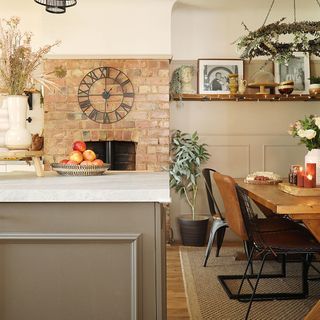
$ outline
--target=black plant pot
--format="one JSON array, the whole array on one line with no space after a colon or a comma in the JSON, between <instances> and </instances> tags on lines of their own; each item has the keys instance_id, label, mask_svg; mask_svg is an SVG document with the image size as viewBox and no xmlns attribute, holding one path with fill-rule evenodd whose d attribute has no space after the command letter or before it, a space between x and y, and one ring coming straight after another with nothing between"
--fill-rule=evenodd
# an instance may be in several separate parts
<instances>
[{"instance_id":1,"label":"black plant pot","mask_svg":"<svg viewBox=\"0 0 320 320\"><path fill-rule=\"evenodd\" d=\"M209 217L202 215L195 215L195 219L193 220L191 215L185 215L178 218L180 227L180 231L183 245L190 246L204 246L205 244L208 226Z\"/></svg>"}]
</instances>

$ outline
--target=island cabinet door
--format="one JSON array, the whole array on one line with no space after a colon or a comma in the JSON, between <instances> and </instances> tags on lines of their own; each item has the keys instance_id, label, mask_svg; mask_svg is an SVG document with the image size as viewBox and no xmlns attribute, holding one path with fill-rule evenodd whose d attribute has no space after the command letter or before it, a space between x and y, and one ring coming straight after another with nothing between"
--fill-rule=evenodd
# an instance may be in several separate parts
<instances>
[{"instance_id":1,"label":"island cabinet door","mask_svg":"<svg viewBox=\"0 0 320 320\"><path fill-rule=\"evenodd\" d=\"M164 214L159 204L155 203L5 203L0 203L0 320L139 320L166 319L165 266Z\"/></svg>"}]
</instances>

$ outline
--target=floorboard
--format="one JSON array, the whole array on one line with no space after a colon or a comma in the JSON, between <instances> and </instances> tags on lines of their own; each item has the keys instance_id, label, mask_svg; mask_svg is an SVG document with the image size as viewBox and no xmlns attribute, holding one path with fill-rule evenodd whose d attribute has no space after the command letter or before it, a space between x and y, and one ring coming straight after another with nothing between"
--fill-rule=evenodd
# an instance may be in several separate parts
<instances>
[{"instance_id":1,"label":"floorboard","mask_svg":"<svg viewBox=\"0 0 320 320\"><path fill-rule=\"evenodd\" d=\"M178 245L174 246L167 246L167 320L188 320L190 319L188 311L186 296L184 288L183 278L181 268L179 252L179 246Z\"/></svg>"}]
</instances>

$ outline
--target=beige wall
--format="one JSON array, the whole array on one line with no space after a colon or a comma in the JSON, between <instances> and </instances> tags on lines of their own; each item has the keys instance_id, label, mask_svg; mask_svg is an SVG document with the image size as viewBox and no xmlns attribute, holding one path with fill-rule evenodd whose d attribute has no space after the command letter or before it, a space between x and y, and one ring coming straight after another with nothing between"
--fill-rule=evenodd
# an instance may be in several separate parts
<instances>
[{"instance_id":1,"label":"beige wall","mask_svg":"<svg viewBox=\"0 0 320 320\"><path fill-rule=\"evenodd\" d=\"M283 176L287 175L291 163L303 163L306 147L296 145L297 141L290 137L287 133L289 123L301 118L307 114L320 113L320 107L319 102L203 102L184 102L182 106L175 102L171 102L170 128L189 132L198 131L202 142L206 142L211 155L210 161L205 165L235 177L244 177L250 172L260 170L277 172ZM264 2L251 0L241 1L232 0L226 1L182 0L174 6L172 17L172 38L173 58L172 69L182 63L196 63L197 58L238 58L235 48L231 43L244 33L240 22L245 21L249 28L256 28L261 24L266 14L269 5ZM175 238L179 239L178 227L176 223L176 217L183 213L191 213L189 209L183 200L179 199L173 191L171 210ZM319 17L320 8L315 6L315 1L297 1L298 9L298 18L315 19ZM291 13L291 8L287 10L288 1L277 1L269 19L274 20ZM199 184L201 188L198 201L197 212L202 213L209 213L202 179ZM312 63L312 73L320 75L320 69L318 64ZM227 239L234 238L228 230ZM257 68L254 64L250 68Z\"/></svg>"},{"instance_id":2,"label":"beige wall","mask_svg":"<svg viewBox=\"0 0 320 320\"><path fill-rule=\"evenodd\" d=\"M11 1L1 0L1 17L18 16L22 18L22 24L25 29L35 33L34 42L37 46L61 40L62 44L52 52L55 54L64 55L148 55L167 55L171 53L170 33L171 21L171 11L174 0L82 0L74 7L67 9L66 14L58 15L46 13L43 7L31 0L17 0Z\"/></svg>"}]
</instances>

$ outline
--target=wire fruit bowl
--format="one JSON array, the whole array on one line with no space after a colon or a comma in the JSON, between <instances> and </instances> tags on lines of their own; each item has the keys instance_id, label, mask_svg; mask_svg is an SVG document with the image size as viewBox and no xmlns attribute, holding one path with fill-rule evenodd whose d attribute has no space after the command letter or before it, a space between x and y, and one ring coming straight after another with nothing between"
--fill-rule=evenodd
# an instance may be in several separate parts
<instances>
[{"instance_id":1,"label":"wire fruit bowl","mask_svg":"<svg viewBox=\"0 0 320 320\"><path fill-rule=\"evenodd\" d=\"M65 176L94 176L101 175L110 168L110 164L105 164L100 166L92 165L80 166L82 165L75 165L56 163L52 163L54 164L51 164L52 169L55 171L59 174Z\"/></svg>"}]
</instances>

